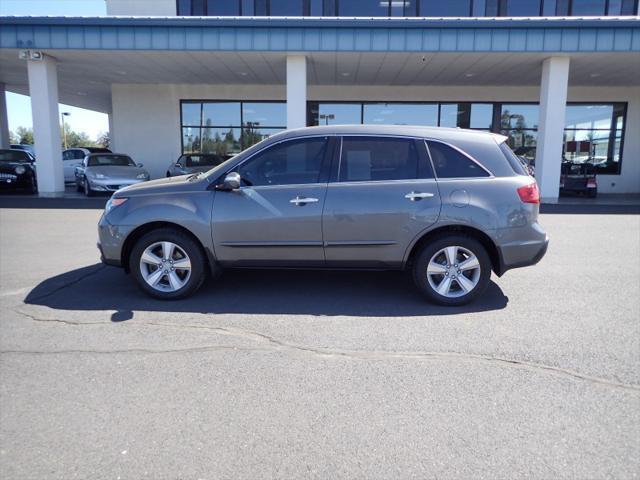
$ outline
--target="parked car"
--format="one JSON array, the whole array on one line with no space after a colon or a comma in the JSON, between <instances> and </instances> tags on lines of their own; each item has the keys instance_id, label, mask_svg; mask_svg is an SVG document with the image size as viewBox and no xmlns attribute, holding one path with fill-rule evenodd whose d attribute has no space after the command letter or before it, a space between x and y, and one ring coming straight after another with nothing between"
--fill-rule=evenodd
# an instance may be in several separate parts
<instances>
[{"instance_id":1,"label":"parked car","mask_svg":"<svg viewBox=\"0 0 640 480\"><path fill-rule=\"evenodd\" d=\"M560 193L572 192L575 193L582 193L591 198L597 197L597 186L596 167L591 163L587 162L563 161L561 165Z\"/></svg>"},{"instance_id":2,"label":"parked car","mask_svg":"<svg viewBox=\"0 0 640 480\"><path fill-rule=\"evenodd\" d=\"M512 268L536 264L547 251L548 238L538 222L539 194L537 185L505 143L506 137L479 131L423 127L362 125L314 127L287 131L273 135L204 174L162 179L118 190L108 202L99 223L99 248L104 263L125 267L145 293L160 299L180 299L193 293L202 285L206 272L217 273L221 267L259 267L411 269L416 286L429 300L446 305L462 305L480 296L488 285L492 269L498 276Z\"/></svg>"},{"instance_id":3,"label":"parked car","mask_svg":"<svg viewBox=\"0 0 640 480\"><path fill-rule=\"evenodd\" d=\"M71 183L75 182L75 171L76 167L81 166L83 160L86 155L93 153L112 153L110 149L99 147L75 147L64 150L62 153L64 176L65 182Z\"/></svg>"},{"instance_id":4,"label":"parked car","mask_svg":"<svg viewBox=\"0 0 640 480\"><path fill-rule=\"evenodd\" d=\"M77 190L82 191L88 196L92 196L97 192L114 192L122 188L139 183L148 181L150 177L148 172L144 169L142 164L136 164L128 155L109 153L92 153L85 156L80 166L76 167L75 174Z\"/></svg>"},{"instance_id":5,"label":"parked car","mask_svg":"<svg viewBox=\"0 0 640 480\"><path fill-rule=\"evenodd\" d=\"M2 149L0 152L0 187L4 190L22 190L32 193L37 193L37 183L35 167L35 160L28 151L15 149Z\"/></svg>"},{"instance_id":6,"label":"parked car","mask_svg":"<svg viewBox=\"0 0 640 480\"><path fill-rule=\"evenodd\" d=\"M191 153L181 155L178 160L170 165L166 173L167 177L177 176L204 172L224 162L224 158L215 154L209 154Z\"/></svg>"},{"instance_id":7,"label":"parked car","mask_svg":"<svg viewBox=\"0 0 640 480\"><path fill-rule=\"evenodd\" d=\"M33 145L29 144L10 144L10 149L27 151L34 159L34 161L36 157L35 154L35 149Z\"/></svg>"}]
</instances>

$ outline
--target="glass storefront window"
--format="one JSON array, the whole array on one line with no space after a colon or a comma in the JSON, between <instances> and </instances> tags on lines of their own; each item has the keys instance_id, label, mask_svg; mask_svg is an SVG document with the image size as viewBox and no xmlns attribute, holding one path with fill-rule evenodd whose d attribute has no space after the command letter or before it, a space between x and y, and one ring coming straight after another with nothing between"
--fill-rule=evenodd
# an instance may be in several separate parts
<instances>
[{"instance_id":1,"label":"glass storefront window","mask_svg":"<svg viewBox=\"0 0 640 480\"><path fill-rule=\"evenodd\" d=\"M286 103L256 102L244 102L242 108L242 116L244 124L245 125L250 122L255 125L279 127L285 128L286 124Z\"/></svg>"},{"instance_id":2,"label":"glass storefront window","mask_svg":"<svg viewBox=\"0 0 640 480\"><path fill-rule=\"evenodd\" d=\"M571 8L571 16L600 16L605 15L606 0L573 0Z\"/></svg>"},{"instance_id":3,"label":"glass storefront window","mask_svg":"<svg viewBox=\"0 0 640 480\"><path fill-rule=\"evenodd\" d=\"M207 0L207 10L206 14L210 16L236 16L240 15L240 2L235 1L221 0Z\"/></svg>"},{"instance_id":4,"label":"glass storefront window","mask_svg":"<svg viewBox=\"0 0 640 480\"><path fill-rule=\"evenodd\" d=\"M503 0L503 4L501 7L501 15L513 17L520 16L540 16L540 0Z\"/></svg>"},{"instance_id":5,"label":"glass storefront window","mask_svg":"<svg viewBox=\"0 0 640 480\"><path fill-rule=\"evenodd\" d=\"M202 153L214 153L225 158L232 154L239 153L242 149L240 141L240 129L234 128L201 128L201 146L199 151Z\"/></svg>"},{"instance_id":6,"label":"glass storefront window","mask_svg":"<svg viewBox=\"0 0 640 480\"><path fill-rule=\"evenodd\" d=\"M469 127L473 129L481 129L490 130L492 126L493 120L493 104L487 104L475 103L471 104L470 121Z\"/></svg>"},{"instance_id":7,"label":"glass storefront window","mask_svg":"<svg viewBox=\"0 0 640 480\"><path fill-rule=\"evenodd\" d=\"M338 4L338 8L339 16L356 17L385 17L389 16L389 0L365 0L349 1L341 0Z\"/></svg>"},{"instance_id":8,"label":"glass storefront window","mask_svg":"<svg viewBox=\"0 0 640 480\"><path fill-rule=\"evenodd\" d=\"M270 0L269 5L269 15L274 16L304 16L304 0Z\"/></svg>"},{"instance_id":9,"label":"glass storefront window","mask_svg":"<svg viewBox=\"0 0 640 480\"><path fill-rule=\"evenodd\" d=\"M471 7L471 0L450 0L446 1L438 0L420 0L419 11L419 15L423 17L466 17L470 16L472 12Z\"/></svg>"},{"instance_id":10,"label":"glass storefront window","mask_svg":"<svg viewBox=\"0 0 640 480\"><path fill-rule=\"evenodd\" d=\"M405 104L383 103L377 103L375 104L364 104L363 117L363 123L368 124L385 125L415 125L436 126L438 118L438 108L437 104Z\"/></svg>"},{"instance_id":11,"label":"glass storefront window","mask_svg":"<svg viewBox=\"0 0 640 480\"><path fill-rule=\"evenodd\" d=\"M236 153L285 128L286 122L286 104L282 102L245 102L205 101L199 102L183 101L181 106L182 114L182 135L183 153L215 153L224 157Z\"/></svg>"},{"instance_id":12,"label":"glass storefront window","mask_svg":"<svg viewBox=\"0 0 640 480\"><path fill-rule=\"evenodd\" d=\"M241 123L241 119L240 102L215 102L213 103L203 103L203 126L239 126Z\"/></svg>"},{"instance_id":13,"label":"glass storefront window","mask_svg":"<svg viewBox=\"0 0 640 480\"><path fill-rule=\"evenodd\" d=\"M362 107L360 103L320 103L317 111L312 110L312 125L328 125L361 124L362 122L361 111Z\"/></svg>"},{"instance_id":14,"label":"glass storefront window","mask_svg":"<svg viewBox=\"0 0 640 480\"><path fill-rule=\"evenodd\" d=\"M503 104L501 111L501 128L506 129L516 129L537 128L539 115L539 107L535 104Z\"/></svg>"}]
</instances>

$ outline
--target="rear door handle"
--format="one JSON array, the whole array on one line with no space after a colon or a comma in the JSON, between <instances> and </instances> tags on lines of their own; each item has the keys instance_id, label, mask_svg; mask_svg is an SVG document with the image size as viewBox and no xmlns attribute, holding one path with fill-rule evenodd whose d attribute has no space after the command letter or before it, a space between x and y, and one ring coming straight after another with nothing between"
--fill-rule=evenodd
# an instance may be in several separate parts
<instances>
[{"instance_id":1,"label":"rear door handle","mask_svg":"<svg viewBox=\"0 0 640 480\"><path fill-rule=\"evenodd\" d=\"M297 196L288 202L297 206L303 206L309 203L316 203L319 201L318 198L307 197L303 197Z\"/></svg>"},{"instance_id":2,"label":"rear door handle","mask_svg":"<svg viewBox=\"0 0 640 480\"><path fill-rule=\"evenodd\" d=\"M413 191L405 195L405 198L410 200L413 201L417 201L425 198L429 198L434 196L434 194L433 193L423 192L417 192Z\"/></svg>"}]
</instances>

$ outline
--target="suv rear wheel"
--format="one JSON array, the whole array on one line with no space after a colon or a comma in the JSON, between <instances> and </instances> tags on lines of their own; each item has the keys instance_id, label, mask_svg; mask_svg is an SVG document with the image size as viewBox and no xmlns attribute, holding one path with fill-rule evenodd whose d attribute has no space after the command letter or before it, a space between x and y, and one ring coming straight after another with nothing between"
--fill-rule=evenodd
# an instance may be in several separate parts
<instances>
[{"instance_id":1,"label":"suv rear wheel","mask_svg":"<svg viewBox=\"0 0 640 480\"><path fill-rule=\"evenodd\" d=\"M156 298L167 300L184 298L194 293L202 284L205 278L205 258L200 246L188 235L180 231L172 229L159 229L150 232L141 237L134 246L130 255L129 264L130 271L143 291Z\"/></svg>"},{"instance_id":2,"label":"suv rear wheel","mask_svg":"<svg viewBox=\"0 0 640 480\"><path fill-rule=\"evenodd\" d=\"M419 290L431 301L438 304L452 306L462 305L470 302L482 294L488 285L491 273L491 263L485 248L475 239L462 235L447 235L436 239L428 243L419 254L413 266L413 273L414 281Z\"/></svg>"}]
</instances>

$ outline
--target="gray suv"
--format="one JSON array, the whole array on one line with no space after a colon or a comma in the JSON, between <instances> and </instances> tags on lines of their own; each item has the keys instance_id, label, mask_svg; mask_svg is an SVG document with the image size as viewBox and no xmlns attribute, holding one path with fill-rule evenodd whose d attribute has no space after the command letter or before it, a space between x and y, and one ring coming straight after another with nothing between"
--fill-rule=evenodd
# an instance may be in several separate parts
<instances>
[{"instance_id":1,"label":"gray suv","mask_svg":"<svg viewBox=\"0 0 640 480\"><path fill-rule=\"evenodd\" d=\"M493 270L498 276L512 268L536 264L547 251L548 237L538 223L539 197L537 185L505 143L505 136L470 130L400 126L360 126L315 127L292 130L273 135L207 172L193 175L156 180L123 188L111 197L99 222L99 247L104 263L125 267L145 292L160 299L179 299L196 292L208 274L216 275L222 268L253 267L294 268L411 269L416 286L431 301L445 305L462 305L483 294Z\"/></svg>"}]
</instances>

